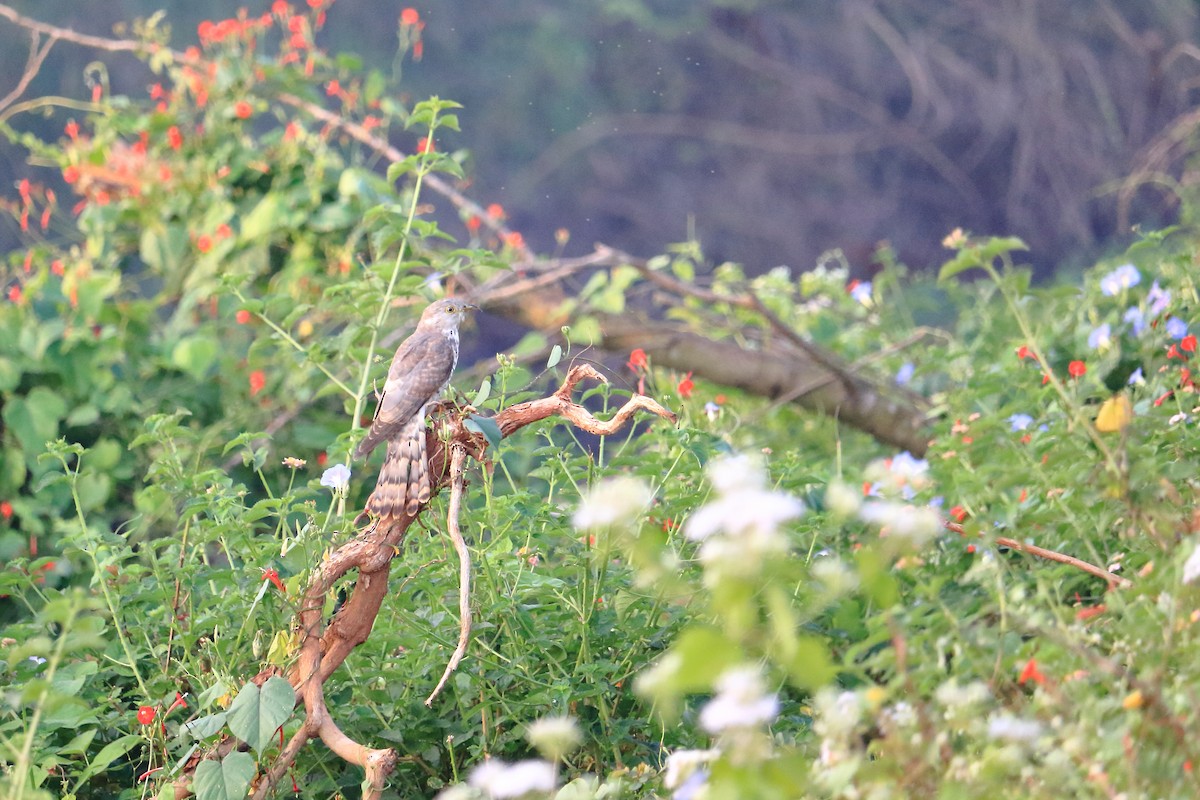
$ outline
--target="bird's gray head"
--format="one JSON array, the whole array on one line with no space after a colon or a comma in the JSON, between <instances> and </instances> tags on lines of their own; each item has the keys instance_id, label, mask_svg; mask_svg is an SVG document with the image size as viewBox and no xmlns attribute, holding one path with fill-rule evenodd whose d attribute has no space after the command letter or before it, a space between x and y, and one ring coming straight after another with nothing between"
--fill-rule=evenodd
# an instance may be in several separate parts
<instances>
[{"instance_id":1,"label":"bird's gray head","mask_svg":"<svg viewBox=\"0 0 1200 800\"><path fill-rule=\"evenodd\" d=\"M456 298L446 298L431 303L424 311L418 324L418 328L440 330L456 330L469 311L478 310L478 306Z\"/></svg>"}]
</instances>

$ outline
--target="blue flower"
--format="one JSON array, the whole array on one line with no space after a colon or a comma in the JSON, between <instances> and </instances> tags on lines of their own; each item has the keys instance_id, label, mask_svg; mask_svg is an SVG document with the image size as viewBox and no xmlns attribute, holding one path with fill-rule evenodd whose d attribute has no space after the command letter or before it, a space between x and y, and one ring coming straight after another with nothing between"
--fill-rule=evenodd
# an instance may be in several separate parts
<instances>
[{"instance_id":1,"label":"blue flower","mask_svg":"<svg viewBox=\"0 0 1200 800\"><path fill-rule=\"evenodd\" d=\"M915 371L914 363L907 362L900 367L895 376L895 382L899 385L903 386L909 383Z\"/></svg>"},{"instance_id":2,"label":"blue flower","mask_svg":"<svg viewBox=\"0 0 1200 800\"><path fill-rule=\"evenodd\" d=\"M1165 290L1160 287L1157 281L1154 281L1151 288L1148 293L1147 299L1151 316L1155 316L1162 313L1169 305L1171 301L1171 294L1169 290Z\"/></svg>"},{"instance_id":3,"label":"blue flower","mask_svg":"<svg viewBox=\"0 0 1200 800\"><path fill-rule=\"evenodd\" d=\"M863 281L854 285L850 292L852 298L861 304L868 307L873 304L872 293L873 289L871 281Z\"/></svg>"},{"instance_id":4,"label":"blue flower","mask_svg":"<svg viewBox=\"0 0 1200 800\"><path fill-rule=\"evenodd\" d=\"M1146 327L1144 315L1141 309L1136 306L1131 306L1125 313L1123 317L1124 321L1131 324L1132 330L1135 336L1140 335Z\"/></svg>"},{"instance_id":5,"label":"blue flower","mask_svg":"<svg viewBox=\"0 0 1200 800\"><path fill-rule=\"evenodd\" d=\"M1008 419L1012 431L1024 431L1034 422L1033 417L1027 414L1021 413L1010 415Z\"/></svg>"},{"instance_id":6,"label":"blue flower","mask_svg":"<svg viewBox=\"0 0 1200 800\"><path fill-rule=\"evenodd\" d=\"M1181 339L1187 335L1188 329L1187 323L1177 317L1172 317L1167 320L1165 328L1167 335L1174 339Z\"/></svg>"},{"instance_id":7,"label":"blue flower","mask_svg":"<svg viewBox=\"0 0 1200 800\"><path fill-rule=\"evenodd\" d=\"M1096 350L1106 350L1112 345L1111 326L1109 323L1104 323L1092 331L1089 335L1087 342L1090 348Z\"/></svg>"},{"instance_id":8,"label":"blue flower","mask_svg":"<svg viewBox=\"0 0 1200 800\"><path fill-rule=\"evenodd\" d=\"M1118 267L1100 280L1100 288L1105 296L1114 296L1139 283L1141 278L1139 271L1133 264L1128 263Z\"/></svg>"},{"instance_id":9,"label":"blue flower","mask_svg":"<svg viewBox=\"0 0 1200 800\"><path fill-rule=\"evenodd\" d=\"M1140 365L1131 374L1128 380L1128 385L1137 385L1144 384L1145 380L1142 368Z\"/></svg>"}]
</instances>

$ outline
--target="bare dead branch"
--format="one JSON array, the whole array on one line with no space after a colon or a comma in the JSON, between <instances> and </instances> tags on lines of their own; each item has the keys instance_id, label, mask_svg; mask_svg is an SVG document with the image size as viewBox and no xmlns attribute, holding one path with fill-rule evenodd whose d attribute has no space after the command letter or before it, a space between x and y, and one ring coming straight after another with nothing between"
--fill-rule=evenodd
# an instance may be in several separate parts
<instances>
[{"instance_id":1,"label":"bare dead branch","mask_svg":"<svg viewBox=\"0 0 1200 800\"><path fill-rule=\"evenodd\" d=\"M1006 547L1014 550L1072 566L1096 577L1103 579L1108 583L1110 588L1116 587L1125 588L1132 586L1132 581L1114 574L1103 568L1072 556L1016 540L1009 537L1003 537L997 536L994 540L998 546ZM945 520L944 525L946 529L965 536L966 532L961 524Z\"/></svg>"},{"instance_id":2,"label":"bare dead branch","mask_svg":"<svg viewBox=\"0 0 1200 800\"><path fill-rule=\"evenodd\" d=\"M425 706L430 706L464 656L468 645L472 624L470 604L471 568L470 556L460 528L459 518L464 488L464 467L466 451L462 446L453 446L451 460L451 496L447 513L447 531L458 556L460 568L459 591L459 619L460 627L457 645L438 683L425 701Z\"/></svg>"}]
</instances>

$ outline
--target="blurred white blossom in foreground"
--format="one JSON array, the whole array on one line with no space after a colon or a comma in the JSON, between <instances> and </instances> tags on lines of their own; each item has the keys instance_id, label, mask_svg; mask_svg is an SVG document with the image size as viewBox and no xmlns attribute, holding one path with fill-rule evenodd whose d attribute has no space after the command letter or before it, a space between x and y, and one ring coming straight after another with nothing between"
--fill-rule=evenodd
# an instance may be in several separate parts
<instances>
[{"instance_id":1,"label":"blurred white blossom in foreground","mask_svg":"<svg viewBox=\"0 0 1200 800\"><path fill-rule=\"evenodd\" d=\"M1197 544L1192 553L1184 564L1182 581L1185 585L1194 582L1200 575L1200 544Z\"/></svg>"},{"instance_id":2,"label":"blurred white blossom in foreground","mask_svg":"<svg viewBox=\"0 0 1200 800\"><path fill-rule=\"evenodd\" d=\"M1031 742L1037 739L1043 729L1038 721L1018 718L1011 715L1004 714L991 717L988 724L988 736L993 739L1017 742Z\"/></svg>"},{"instance_id":3,"label":"blurred white blossom in foreground","mask_svg":"<svg viewBox=\"0 0 1200 800\"><path fill-rule=\"evenodd\" d=\"M787 539L778 531L781 524L804 513L804 504L796 498L782 492L771 491L766 488L766 473L761 461L745 454L716 459L708 465L707 474L717 494L716 498L693 513L685 524L684 533L690 539L703 542L699 557L704 564L718 568L716 572L706 574L706 582L711 582L723 574L755 575L766 558L787 552Z\"/></svg>"},{"instance_id":4,"label":"blurred white blossom in foreground","mask_svg":"<svg viewBox=\"0 0 1200 800\"><path fill-rule=\"evenodd\" d=\"M918 506L906 503L883 500L870 500L862 505L858 512L860 519L881 529L881 534L905 539L918 549L939 533L942 528L940 515L931 506Z\"/></svg>"},{"instance_id":5,"label":"blurred white blossom in foreground","mask_svg":"<svg viewBox=\"0 0 1200 800\"><path fill-rule=\"evenodd\" d=\"M565 716L541 717L526 729L526 739L545 757L551 760L558 760L575 750L582 743L582 735L577 724L573 718Z\"/></svg>"},{"instance_id":6,"label":"blurred white blossom in foreground","mask_svg":"<svg viewBox=\"0 0 1200 800\"><path fill-rule=\"evenodd\" d=\"M776 695L767 693L761 671L754 666L739 666L726 671L716 682L718 694L703 707L700 714L700 725L710 733L716 734L727 730L758 727L771 723L778 714L780 705Z\"/></svg>"},{"instance_id":7,"label":"blurred white blossom in foreground","mask_svg":"<svg viewBox=\"0 0 1200 800\"><path fill-rule=\"evenodd\" d=\"M505 798L519 798L532 792L550 792L555 789L557 781L554 766L548 762L540 760L525 760L509 764L494 758L478 766L470 774L469 785L482 791L490 798L497 800Z\"/></svg>"},{"instance_id":8,"label":"blurred white blossom in foreground","mask_svg":"<svg viewBox=\"0 0 1200 800\"><path fill-rule=\"evenodd\" d=\"M596 484L582 499L573 519L575 527L585 530L608 527L636 520L650 505L653 499L653 490L643 481L634 477L623 476L604 480Z\"/></svg>"}]
</instances>

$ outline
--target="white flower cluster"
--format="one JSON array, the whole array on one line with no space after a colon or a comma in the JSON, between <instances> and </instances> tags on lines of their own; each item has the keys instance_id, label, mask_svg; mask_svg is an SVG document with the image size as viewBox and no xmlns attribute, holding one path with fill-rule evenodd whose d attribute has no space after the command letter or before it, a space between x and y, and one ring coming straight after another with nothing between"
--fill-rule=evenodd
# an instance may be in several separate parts
<instances>
[{"instance_id":1,"label":"white flower cluster","mask_svg":"<svg viewBox=\"0 0 1200 800\"><path fill-rule=\"evenodd\" d=\"M758 573L767 559L785 553L788 548L787 539L779 530L780 524L803 514L805 508L802 502L789 494L767 490L765 469L759 460L743 455L719 458L708 464L707 473L718 497L698 510L688 520L684 528L686 538L703 543L699 555L706 568L706 582L711 584L725 575L752 577Z\"/></svg>"},{"instance_id":2,"label":"white flower cluster","mask_svg":"<svg viewBox=\"0 0 1200 800\"><path fill-rule=\"evenodd\" d=\"M737 729L757 728L772 723L780 711L777 695L767 693L761 671L755 666L740 666L727 670L716 681L717 695L702 708L699 719L702 727L710 733L715 734Z\"/></svg>"},{"instance_id":3,"label":"white flower cluster","mask_svg":"<svg viewBox=\"0 0 1200 800\"><path fill-rule=\"evenodd\" d=\"M845 516L855 514L863 521L880 529L881 535L894 537L919 550L943 529L940 513L931 506L911 503L917 492L929 487L928 462L905 452L892 458L873 462L866 470L867 479L872 481L868 498L861 502L851 498L844 484L831 485L827 493L827 502L835 512Z\"/></svg>"},{"instance_id":4,"label":"white flower cluster","mask_svg":"<svg viewBox=\"0 0 1200 800\"><path fill-rule=\"evenodd\" d=\"M469 785L484 792L486 796L495 800L502 800L506 798L521 798L532 793L548 793L554 791L558 782L554 765L542 760L524 760L509 764L500 760L494 759L479 765L472 771L469 781Z\"/></svg>"},{"instance_id":5,"label":"white flower cluster","mask_svg":"<svg viewBox=\"0 0 1200 800\"><path fill-rule=\"evenodd\" d=\"M595 485L583 498L573 518L574 525L581 530L596 530L633 522L649 507L653 499L653 491L644 481L631 477L623 476L604 480Z\"/></svg>"}]
</instances>

